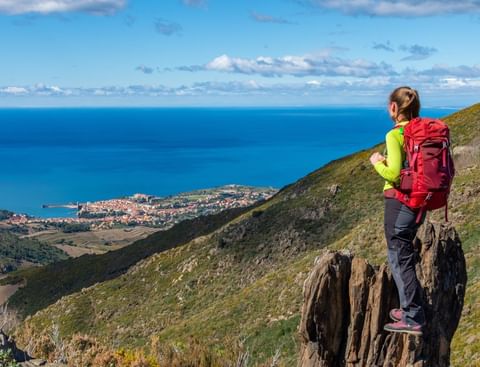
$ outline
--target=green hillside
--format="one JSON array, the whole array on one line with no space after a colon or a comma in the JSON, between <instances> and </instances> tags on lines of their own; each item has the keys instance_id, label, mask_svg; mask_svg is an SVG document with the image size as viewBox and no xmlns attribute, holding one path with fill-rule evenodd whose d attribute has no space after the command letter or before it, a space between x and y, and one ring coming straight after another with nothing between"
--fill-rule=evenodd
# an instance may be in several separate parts
<instances>
[{"instance_id":1,"label":"green hillside","mask_svg":"<svg viewBox=\"0 0 480 367\"><path fill-rule=\"evenodd\" d=\"M13 234L6 231L0 231L0 272L9 272L15 270L25 262L43 265L69 258L69 256L63 251L54 247L33 239L21 238Z\"/></svg>"},{"instance_id":2,"label":"green hillside","mask_svg":"<svg viewBox=\"0 0 480 367\"><path fill-rule=\"evenodd\" d=\"M99 255L87 254L79 257L57 262L44 267L23 269L12 273L0 282L0 284L9 284L25 278L27 285L16 292L9 300L10 306L16 309L20 316L24 317L50 305L63 296L76 292L93 284L117 277L122 274L139 261L159 252L167 250L179 245L186 243L196 237L207 234L244 212L255 206L248 208L238 208L227 210L217 214L199 217L181 222L168 230L158 232L144 239L116 251L112 251Z\"/></svg>"},{"instance_id":3,"label":"green hillside","mask_svg":"<svg viewBox=\"0 0 480 367\"><path fill-rule=\"evenodd\" d=\"M368 158L374 150L383 150L382 145L330 163L282 189L279 193L261 205L242 214L212 232L144 259L114 278L91 286L61 299L27 319L17 330L19 341L25 343L34 335L39 341L42 334L58 327L62 338L68 340L75 332L90 335L111 348L150 347L152 340L186 346L191 336L217 349L227 340L236 337L243 341L251 354L250 365L262 362L279 351L281 362L287 366L294 365L298 345L296 333L302 299L302 286L316 256L325 248L346 248L377 263L385 262L385 247L383 235L383 216L382 181L370 166ZM458 170L450 207L450 218L459 231L467 259L469 280L464 313L453 344L453 365L468 366L480 359L480 341L477 335L480 328L479 300L480 224L480 155L478 134L480 130L480 103L445 118L451 127ZM39 308L41 292L34 291L33 285L17 295L14 304L28 314ZM52 268L43 271L39 287L52 280L55 275ZM442 220L442 213L436 213L431 219ZM172 235L167 242L181 244ZM83 276L81 267L76 267L79 276ZM22 305L22 300L27 299L27 305Z\"/></svg>"}]
</instances>

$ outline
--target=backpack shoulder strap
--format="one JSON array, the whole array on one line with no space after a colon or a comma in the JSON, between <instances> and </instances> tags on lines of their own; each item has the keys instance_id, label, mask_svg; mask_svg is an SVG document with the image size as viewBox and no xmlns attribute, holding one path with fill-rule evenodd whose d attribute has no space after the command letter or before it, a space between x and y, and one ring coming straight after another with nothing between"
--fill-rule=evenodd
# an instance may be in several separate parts
<instances>
[{"instance_id":1,"label":"backpack shoulder strap","mask_svg":"<svg viewBox=\"0 0 480 367\"><path fill-rule=\"evenodd\" d=\"M395 124L394 129L398 129L401 135L404 135L404 130L405 126L403 125L396 125Z\"/></svg>"},{"instance_id":2,"label":"backpack shoulder strap","mask_svg":"<svg viewBox=\"0 0 480 367\"><path fill-rule=\"evenodd\" d=\"M399 123L397 123L394 127L393 129L398 129L401 135L404 135L404 131L405 127L409 124L407 123L403 124Z\"/></svg>"}]
</instances>

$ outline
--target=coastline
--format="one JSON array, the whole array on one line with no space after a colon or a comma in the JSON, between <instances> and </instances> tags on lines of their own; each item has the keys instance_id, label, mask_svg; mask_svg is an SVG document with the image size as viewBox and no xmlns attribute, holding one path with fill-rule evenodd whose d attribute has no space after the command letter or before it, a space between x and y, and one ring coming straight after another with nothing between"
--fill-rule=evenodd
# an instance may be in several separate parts
<instances>
[{"instance_id":1,"label":"coastline","mask_svg":"<svg viewBox=\"0 0 480 367\"><path fill-rule=\"evenodd\" d=\"M227 185L190 191L164 197L139 193L129 196L98 201L81 203L76 204L77 209L71 217L49 217L43 218L10 212L11 216L0 222L6 225L16 226L17 231L26 231L30 234L51 230L55 231L60 230L67 233L138 226L145 226L160 229L167 229L180 221L202 215L213 214L226 209L248 206L258 201L267 200L279 190L272 187L259 187L231 184ZM63 206L72 206L72 204L55 204L53 211ZM43 205L46 211L53 210Z\"/></svg>"},{"instance_id":2,"label":"coastline","mask_svg":"<svg viewBox=\"0 0 480 367\"><path fill-rule=\"evenodd\" d=\"M287 108L268 108L140 109L76 109L0 110L0 125L4 131L0 139L0 150L4 158L0 183L0 207L39 217L74 217L76 213L66 208L43 210L41 204L98 201L130 195L136 192L151 193L162 196L207 187L214 187L234 182L242 185L283 187L330 161L379 143L390 124L383 109L350 107L324 108L291 107ZM429 115L439 116L447 114L445 109L425 111ZM358 126L358 121L368 121L367 125Z\"/></svg>"}]
</instances>

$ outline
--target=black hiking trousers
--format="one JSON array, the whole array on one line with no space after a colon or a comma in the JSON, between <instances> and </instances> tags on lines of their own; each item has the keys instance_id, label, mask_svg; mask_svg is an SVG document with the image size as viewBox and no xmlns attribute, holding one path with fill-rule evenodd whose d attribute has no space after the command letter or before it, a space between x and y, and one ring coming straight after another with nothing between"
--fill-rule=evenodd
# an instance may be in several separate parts
<instances>
[{"instance_id":1,"label":"black hiking trousers","mask_svg":"<svg viewBox=\"0 0 480 367\"><path fill-rule=\"evenodd\" d=\"M387 252L389 265L396 285L398 290L400 305L403 311L402 321L409 325L425 324L425 316L423 308L423 301L422 290L416 275L415 268L416 258L413 246L413 242L418 228L425 218L425 214L423 215L419 224L416 223L418 211L411 209L395 198L385 197L384 226L387 245Z\"/></svg>"}]
</instances>

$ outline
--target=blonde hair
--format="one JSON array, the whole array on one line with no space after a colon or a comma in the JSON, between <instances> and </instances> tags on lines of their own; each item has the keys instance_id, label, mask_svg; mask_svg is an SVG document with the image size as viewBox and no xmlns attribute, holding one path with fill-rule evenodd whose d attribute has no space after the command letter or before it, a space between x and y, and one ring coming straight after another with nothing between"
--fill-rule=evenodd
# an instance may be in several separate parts
<instances>
[{"instance_id":1,"label":"blonde hair","mask_svg":"<svg viewBox=\"0 0 480 367\"><path fill-rule=\"evenodd\" d=\"M389 101L396 103L398 107L396 116L393 118L397 119L398 116L403 115L406 119L411 120L414 118L419 116L421 106L418 92L414 89L410 87L406 86L402 86L397 88L390 94Z\"/></svg>"}]
</instances>

